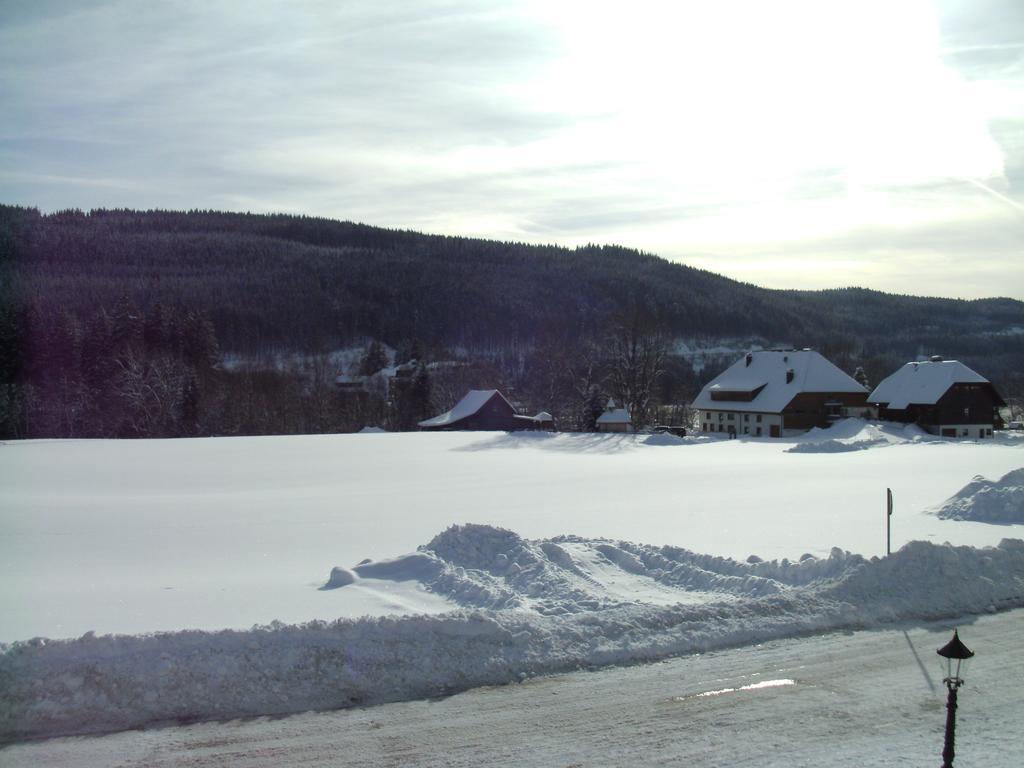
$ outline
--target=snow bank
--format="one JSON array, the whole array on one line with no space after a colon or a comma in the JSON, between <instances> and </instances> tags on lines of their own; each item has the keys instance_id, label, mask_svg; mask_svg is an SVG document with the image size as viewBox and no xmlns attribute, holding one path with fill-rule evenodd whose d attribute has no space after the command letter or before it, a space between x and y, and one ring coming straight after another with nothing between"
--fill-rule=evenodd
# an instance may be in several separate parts
<instances>
[{"instance_id":1,"label":"snow bank","mask_svg":"<svg viewBox=\"0 0 1024 768\"><path fill-rule=\"evenodd\" d=\"M938 517L946 519L1004 524L1024 524L1024 467L1007 473L997 481L991 481L981 476L977 476L952 497L942 504L936 513Z\"/></svg>"},{"instance_id":2,"label":"snow bank","mask_svg":"<svg viewBox=\"0 0 1024 768\"><path fill-rule=\"evenodd\" d=\"M506 683L526 676L598 665L641 661L843 627L862 627L894 620L929 619L1024 605L1024 542L1010 539L983 549L913 542L883 561L833 550L829 558L745 563L673 548L569 537L528 542L511 532L482 525L449 528L411 556L359 565L332 580L415 577L469 605L510 606L515 610L469 609L441 616L409 616L256 627L248 631L189 631L137 636L86 636L73 640L33 640L0 646L0 739L131 728L147 723L262 715L361 705L444 694L480 685ZM664 604L615 598L615 572L684 594L695 589L723 596L721 600Z\"/></svg>"},{"instance_id":3,"label":"snow bank","mask_svg":"<svg viewBox=\"0 0 1024 768\"><path fill-rule=\"evenodd\" d=\"M861 419L849 418L836 423L827 428L814 428L805 435L800 437L795 445L788 449L787 453L837 453L855 451L909 442L919 442L936 439L915 425L902 425L867 422Z\"/></svg>"}]
</instances>

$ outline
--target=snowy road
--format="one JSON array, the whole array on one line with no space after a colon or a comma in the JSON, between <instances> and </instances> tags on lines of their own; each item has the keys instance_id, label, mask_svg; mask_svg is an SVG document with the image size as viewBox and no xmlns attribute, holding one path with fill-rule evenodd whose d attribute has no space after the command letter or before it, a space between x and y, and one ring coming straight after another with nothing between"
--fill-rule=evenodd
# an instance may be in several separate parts
<instances>
[{"instance_id":1,"label":"snowy road","mask_svg":"<svg viewBox=\"0 0 1024 768\"><path fill-rule=\"evenodd\" d=\"M517 685L472 690L452 697L367 708L134 731L100 737L63 738L0 749L0 763L7 768L51 766L252 766L475 766L497 764L539 766L697 765L702 766L782 765L793 766L937 765L940 761L945 693L935 650L950 638L952 622L924 626L833 634L675 659L657 664L540 678ZM977 654L966 674L967 684L960 696L956 766L1018 767L1024 750L1024 609L960 621L961 637ZM700 695L775 680L793 680L788 684Z\"/></svg>"}]
</instances>

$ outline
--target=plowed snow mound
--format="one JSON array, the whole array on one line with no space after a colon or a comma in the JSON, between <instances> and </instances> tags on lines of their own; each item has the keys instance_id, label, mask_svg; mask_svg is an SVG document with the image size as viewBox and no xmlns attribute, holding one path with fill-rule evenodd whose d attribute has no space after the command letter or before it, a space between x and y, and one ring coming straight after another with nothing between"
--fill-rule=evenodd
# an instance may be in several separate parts
<instances>
[{"instance_id":1,"label":"plowed snow mound","mask_svg":"<svg viewBox=\"0 0 1024 768\"><path fill-rule=\"evenodd\" d=\"M800 438L796 444L787 450L788 453L837 453L864 450L877 447L884 447L896 444L938 439L925 432L915 425L903 425L866 422L860 419L851 418L840 421L825 429L815 428Z\"/></svg>"},{"instance_id":2,"label":"plowed snow mound","mask_svg":"<svg viewBox=\"0 0 1024 768\"><path fill-rule=\"evenodd\" d=\"M511 531L484 525L451 526L415 553L390 560L333 569L324 589L342 588L357 579L418 580L424 588L468 609L526 609L547 616L607 609L627 603L662 605L709 603L782 594L811 582L838 578L865 563L863 558L834 549L830 558L818 560L807 554L798 564L787 561L741 563L725 558L699 554L675 547L657 547L626 542L566 536L537 541L524 540Z\"/></svg>"},{"instance_id":3,"label":"plowed snow mound","mask_svg":"<svg viewBox=\"0 0 1024 768\"><path fill-rule=\"evenodd\" d=\"M1024 524L1024 467L1007 473L997 481L992 481L978 475L956 494L941 505L936 512L937 516L944 519L1004 524Z\"/></svg>"},{"instance_id":4,"label":"plowed snow mound","mask_svg":"<svg viewBox=\"0 0 1024 768\"><path fill-rule=\"evenodd\" d=\"M470 606L502 606L516 609L472 608L441 616L408 616L258 627L248 631L187 631L138 636L85 636L76 640L51 641L40 639L0 646L0 740L124 728L183 719L223 719L334 708L431 696L587 666L641 661L845 627L863 627L896 620L933 619L1024 605L1024 541L1008 539L985 549L913 542L886 559L867 559L835 549L828 558L743 563L679 549L573 537L528 542L510 531L477 525L452 527L409 556L339 570L331 579L337 589L362 578L417 580Z\"/></svg>"}]
</instances>

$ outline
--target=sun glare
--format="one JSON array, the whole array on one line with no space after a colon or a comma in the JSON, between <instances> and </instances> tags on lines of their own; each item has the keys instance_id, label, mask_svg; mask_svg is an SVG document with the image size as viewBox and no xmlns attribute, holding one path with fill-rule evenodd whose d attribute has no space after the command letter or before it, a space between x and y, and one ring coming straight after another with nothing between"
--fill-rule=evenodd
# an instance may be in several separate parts
<instances>
[{"instance_id":1,"label":"sun glare","mask_svg":"<svg viewBox=\"0 0 1024 768\"><path fill-rule=\"evenodd\" d=\"M575 118L571 127L526 146L472 148L460 152L468 167L507 171L519 167L562 169L598 163L608 166L594 181L664 201L666 207L729 206L729 215L681 219L662 228L688 247L762 239L801 240L824 229L837 233L875 217L943 218L949 213L943 204L903 193L908 188L938 181L999 179L1003 173L1003 155L989 132L984 98L942 61L935 9L927 2L842 4L798 1L778 3L638 3L626 12L611 3L560 3L531 7L540 19L558 29L559 54L541 80L520 85L519 96L534 109L567 112ZM800 199L805 179L825 174L832 186L827 205L808 221L808 208ZM626 237L626 241L666 250L650 227Z\"/></svg>"}]
</instances>

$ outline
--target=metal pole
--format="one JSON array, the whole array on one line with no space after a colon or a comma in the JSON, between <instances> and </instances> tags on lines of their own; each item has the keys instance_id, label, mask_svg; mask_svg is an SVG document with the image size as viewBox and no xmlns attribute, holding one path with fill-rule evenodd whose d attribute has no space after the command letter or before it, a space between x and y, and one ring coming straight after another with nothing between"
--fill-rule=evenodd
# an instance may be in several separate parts
<instances>
[{"instance_id":1,"label":"metal pole","mask_svg":"<svg viewBox=\"0 0 1024 768\"><path fill-rule=\"evenodd\" d=\"M948 696L946 707L947 713L945 732L944 748L942 754L943 759L942 768L953 768L953 762L955 754L954 741L955 743L955 715L957 707L957 687L952 682L947 680Z\"/></svg>"},{"instance_id":2,"label":"metal pole","mask_svg":"<svg viewBox=\"0 0 1024 768\"><path fill-rule=\"evenodd\" d=\"M893 500L891 488L887 488L887 519L886 517L887 525L887 556L891 554L891 517L893 513Z\"/></svg>"}]
</instances>

